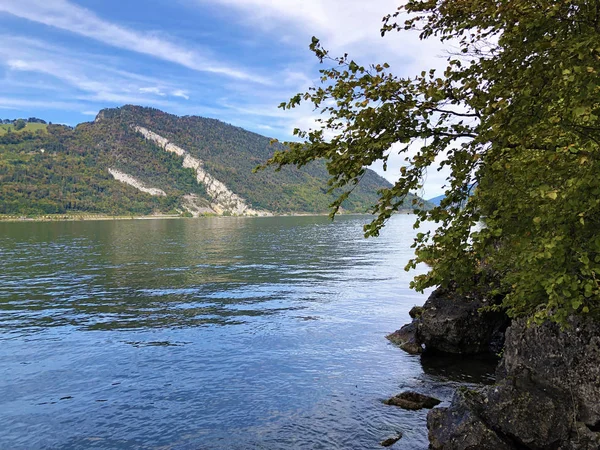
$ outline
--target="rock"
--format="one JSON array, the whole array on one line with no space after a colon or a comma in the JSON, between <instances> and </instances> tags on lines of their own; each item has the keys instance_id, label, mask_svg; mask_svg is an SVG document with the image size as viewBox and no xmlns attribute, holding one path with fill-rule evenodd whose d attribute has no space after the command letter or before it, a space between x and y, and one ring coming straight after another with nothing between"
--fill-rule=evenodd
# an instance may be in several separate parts
<instances>
[{"instance_id":1,"label":"rock","mask_svg":"<svg viewBox=\"0 0 600 450\"><path fill-rule=\"evenodd\" d=\"M483 398L477 393L460 388L455 394L450 407L432 409L427 416L427 425L429 433L430 449L435 450L515 450L517 447L506 441L484 423L478 414Z\"/></svg>"},{"instance_id":2,"label":"rock","mask_svg":"<svg viewBox=\"0 0 600 450\"><path fill-rule=\"evenodd\" d=\"M411 354L419 354L423 352L423 348L417 337L417 324L413 322L403 326L402 328L387 336L386 337L393 343L397 345L402 349Z\"/></svg>"},{"instance_id":3,"label":"rock","mask_svg":"<svg viewBox=\"0 0 600 450\"><path fill-rule=\"evenodd\" d=\"M493 302L484 298L462 296L456 293L438 288L430 296L423 307L422 314L418 320L417 340L425 345L427 351L434 351L457 354L473 354L489 352L496 353L502 349L504 333L510 321L504 313L494 312L479 313L479 309Z\"/></svg>"},{"instance_id":4,"label":"rock","mask_svg":"<svg viewBox=\"0 0 600 450\"><path fill-rule=\"evenodd\" d=\"M572 411L580 421L593 428L600 426L600 322L571 317L567 329L561 331L559 325L548 323L538 326L527 327L524 320L517 320L506 333L507 344L499 370L499 373L509 377L519 376L525 372L531 377L531 381L542 388L555 387L567 394Z\"/></svg>"},{"instance_id":5,"label":"rock","mask_svg":"<svg viewBox=\"0 0 600 450\"><path fill-rule=\"evenodd\" d=\"M549 387L543 388L530 382L527 374L511 379L505 379L486 391L485 408L482 408L481 416L490 426L506 435L523 447L533 449L552 449L559 448L568 440L572 418L572 412L570 408L570 399L566 398L561 391Z\"/></svg>"},{"instance_id":6,"label":"rock","mask_svg":"<svg viewBox=\"0 0 600 450\"><path fill-rule=\"evenodd\" d=\"M600 449L600 323L580 318L570 318L567 329L561 330L557 324L548 323L527 327L524 319L515 320L507 332L504 354L497 372L499 382L474 395L465 390L459 390L453 399L450 407L432 410L428 416L428 423L430 442L433 449L467 450L473 448L497 448L583 450ZM498 439L509 447L500 447L493 439Z\"/></svg>"},{"instance_id":7,"label":"rock","mask_svg":"<svg viewBox=\"0 0 600 450\"><path fill-rule=\"evenodd\" d=\"M411 391L406 391L395 396L385 401L384 404L396 406L409 410L417 410L425 408L429 409L434 407L441 403L441 401L435 398Z\"/></svg>"},{"instance_id":8,"label":"rock","mask_svg":"<svg viewBox=\"0 0 600 450\"><path fill-rule=\"evenodd\" d=\"M416 319L421 317L423 311L423 307L417 306L413 306L409 312L409 316L413 319Z\"/></svg>"},{"instance_id":9,"label":"rock","mask_svg":"<svg viewBox=\"0 0 600 450\"><path fill-rule=\"evenodd\" d=\"M381 446L386 447L392 446L394 444L403 437L402 433L400 433L395 436L388 438L381 442Z\"/></svg>"}]
</instances>

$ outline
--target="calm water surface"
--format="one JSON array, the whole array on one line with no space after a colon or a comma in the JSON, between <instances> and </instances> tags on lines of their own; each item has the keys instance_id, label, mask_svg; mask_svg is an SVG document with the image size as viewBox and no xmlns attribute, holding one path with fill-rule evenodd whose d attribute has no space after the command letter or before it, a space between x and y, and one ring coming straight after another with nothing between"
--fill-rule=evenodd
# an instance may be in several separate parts
<instances>
[{"instance_id":1,"label":"calm water surface","mask_svg":"<svg viewBox=\"0 0 600 450\"><path fill-rule=\"evenodd\" d=\"M326 217L240 218L42 223L0 223L0 449L58 448L63 449L378 449L380 441L401 431L405 435L393 448L426 449L425 411L410 412L381 404L381 400L409 388L449 400L457 381L476 381L448 364L430 364L389 344L384 336L409 320L407 310L426 299L407 289L411 276L402 269L411 255L412 217L394 216L380 238L365 240L361 231L367 217L340 217L332 224Z\"/></svg>"}]
</instances>

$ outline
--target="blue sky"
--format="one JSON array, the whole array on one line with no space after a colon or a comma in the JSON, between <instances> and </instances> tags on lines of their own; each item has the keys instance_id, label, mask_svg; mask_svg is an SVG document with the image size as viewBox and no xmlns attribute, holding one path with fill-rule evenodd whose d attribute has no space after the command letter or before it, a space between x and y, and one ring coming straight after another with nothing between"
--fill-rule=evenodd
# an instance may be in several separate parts
<instances>
[{"instance_id":1,"label":"blue sky","mask_svg":"<svg viewBox=\"0 0 600 450\"><path fill-rule=\"evenodd\" d=\"M182 0L0 0L0 118L38 117L54 122L72 125L92 120L100 109L130 104L152 106L174 114L212 117L272 137L288 140L294 127L308 128L317 115L307 107L292 111L280 111L276 105L315 84L320 64L307 48L314 34L335 54L347 52L360 63L389 62L395 74L409 75L431 67L441 67L444 61L442 49L436 42L420 42L415 34L396 34L380 38L381 17L395 10L398 2L384 0ZM426 182L424 195L431 197L440 193L444 175L433 171ZM378 167L374 168L392 182L396 177L403 158L393 158L386 174Z\"/></svg>"}]
</instances>

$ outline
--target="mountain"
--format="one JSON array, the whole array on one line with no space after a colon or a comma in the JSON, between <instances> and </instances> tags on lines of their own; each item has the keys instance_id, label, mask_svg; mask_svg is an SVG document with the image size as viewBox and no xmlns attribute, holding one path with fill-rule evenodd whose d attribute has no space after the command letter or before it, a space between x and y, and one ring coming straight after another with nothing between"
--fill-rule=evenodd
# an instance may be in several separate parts
<instances>
[{"instance_id":1,"label":"mountain","mask_svg":"<svg viewBox=\"0 0 600 450\"><path fill-rule=\"evenodd\" d=\"M426 201L436 206L439 206L441 201L446 197L443 194L429 199Z\"/></svg>"},{"instance_id":2,"label":"mountain","mask_svg":"<svg viewBox=\"0 0 600 450\"><path fill-rule=\"evenodd\" d=\"M128 105L120 108L101 110L94 122L82 123L73 129L58 125L44 125L33 131L8 132L0 137L0 214L23 215L86 213L117 215L164 213L243 215L266 215L274 213L317 213L326 212L335 195L326 193L328 175L324 162L315 162L301 169L286 166L279 171L271 169L252 174L252 169L269 158L276 149L268 138L216 120L193 116L178 117L155 109ZM389 186L386 180L369 170L342 208L349 212L365 212L376 202L378 189ZM411 205L411 197L405 204Z\"/></svg>"},{"instance_id":3,"label":"mountain","mask_svg":"<svg viewBox=\"0 0 600 450\"><path fill-rule=\"evenodd\" d=\"M443 194L426 200L426 202L432 205L439 206L440 206L441 202L446 198L445 194ZM473 195L474 192L478 185L476 182L468 184L468 188L469 192L469 196Z\"/></svg>"}]
</instances>

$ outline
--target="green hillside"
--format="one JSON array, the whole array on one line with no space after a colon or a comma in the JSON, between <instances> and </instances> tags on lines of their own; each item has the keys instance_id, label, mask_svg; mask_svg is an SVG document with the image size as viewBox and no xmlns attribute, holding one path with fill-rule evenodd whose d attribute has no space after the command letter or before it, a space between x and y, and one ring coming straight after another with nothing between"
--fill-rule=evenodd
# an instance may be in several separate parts
<instances>
[{"instance_id":1,"label":"green hillside","mask_svg":"<svg viewBox=\"0 0 600 450\"><path fill-rule=\"evenodd\" d=\"M116 215L186 212L186 197L193 196L195 203L206 212L226 213L227 207L219 207L220 198L196 180L196 169L183 167L184 157L167 151L160 144L144 137L135 127L143 127L184 150L188 156L201 161L204 171L223 185L252 211L271 213L305 212L310 213L326 212L334 196L326 193L328 175L323 162L316 162L300 170L285 167L279 173L271 169L252 174L253 168L267 159L275 151L268 138L216 120L189 116L179 117L150 108L127 106L121 108L102 110L94 122L80 124L75 129L54 125L44 125L46 132L34 132L29 123L20 133L11 132L0 135L0 214L36 215L41 214L92 213ZM376 190L389 184L372 171L368 171L361 184L344 205L344 211L365 213L377 198ZM151 195L113 178L108 169L125 174L143 187L162 191L161 195Z\"/></svg>"},{"instance_id":2,"label":"green hillside","mask_svg":"<svg viewBox=\"0 0 600 450\"><path fill-rule=\"evenodd\" d=\"M4 135L8 133L35 132L39 130L45 131L47 127L47 124L37 123L26 123L25 127L19 130L17 130L13 124L0 124L0 136Z\"/></svg>"}]
</instances>

